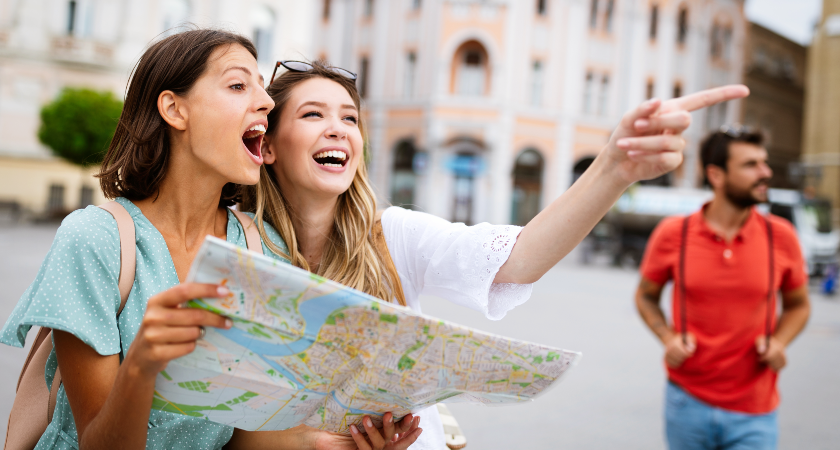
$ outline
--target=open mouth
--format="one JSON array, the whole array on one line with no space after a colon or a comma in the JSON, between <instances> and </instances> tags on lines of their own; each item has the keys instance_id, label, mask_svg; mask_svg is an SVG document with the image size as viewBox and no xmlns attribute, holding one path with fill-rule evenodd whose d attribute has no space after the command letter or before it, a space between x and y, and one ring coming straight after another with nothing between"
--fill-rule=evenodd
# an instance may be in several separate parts
<instances>
[{"instance_id":1,"label":"open mouth","mask_svg":"<svg viewBox=\"0 0 840 450\"><path fill-rule=\"evenodd\" d=\"M242 136L242 141L249 152L253 155L256 160L261 160L261 145L266 129L262 124L257 124L248 129Z\"/></svg>"},{"instance_id":2,"label":"open mouth","mask_svg":"<svg viewBox=\"0 0 840 450\"><path fill-rule=\"evenodd\" d=\"M339 168L345 166L347 161L347 155L344 151L332 150L330 151L325 151L318 153L313 156L313 159L319 164L326 167L332 167Z\"/></svg>"}]
</instances>

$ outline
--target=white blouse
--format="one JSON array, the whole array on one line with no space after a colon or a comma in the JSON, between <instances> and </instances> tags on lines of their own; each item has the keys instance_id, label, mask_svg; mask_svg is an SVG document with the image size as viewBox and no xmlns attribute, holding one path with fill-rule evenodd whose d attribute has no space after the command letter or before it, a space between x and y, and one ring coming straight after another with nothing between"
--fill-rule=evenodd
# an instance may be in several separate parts
<instances>
[{"instance_id":1,"label":"white blouse","mask_svg":"<svg viewBox=\"0 0 840 450\"><path fill-rule=\"evenodd\" d=\"M384 211L381 219L386 243L399 275L408 307L421 313L419 298L420 294L437 296L483 313L490 320L500 320L510 310L528 300L532 291L532 285L507 284L493 283L496 273L507 260L522 228L509 225L492 225L485 223L469 226L459 223L452 223L432 215L392 206ZM443 428L436 407L430 407L415 414L421 417L420 426L423 430L420 437L410 448L414 450L446 450Z\"/></svg>"}]
</instances>

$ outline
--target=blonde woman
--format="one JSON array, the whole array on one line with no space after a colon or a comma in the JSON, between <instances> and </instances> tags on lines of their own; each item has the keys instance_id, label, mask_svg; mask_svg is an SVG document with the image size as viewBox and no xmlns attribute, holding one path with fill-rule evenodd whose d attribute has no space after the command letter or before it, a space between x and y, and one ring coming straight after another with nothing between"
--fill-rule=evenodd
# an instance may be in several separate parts
<instances>
[{"instance_id":1,"label":"blonde woman","mask_svg":"<svg viewBox=\"0 0 840 450\"><path fill-rule=\"evenodd\" d=\"M286 249L273 245L265 231L273 224L288 246L288 258L293 264L385 300L394 301L420 312L419 295L433 294L484 313L489 319L500 320L506 312L530 298L531 286L584 238L630 184L667 173L680 165L685 142L680 134L690 125L690 111L749 94L744 86L728 86L665 102L651 99L625 115L606 147L576 183L523 228L517 226L481 224L470 227L451 223L431 215L393 207L378 212L363 156L365 134L360 101L353 73L321 62L309 63L284 61L277 64L287 70L266 89L277 105L268 116L269 127L262 148L264 163L259 184L246 192L242 208L255 213L262 235L272 250L281 254ZM438 449L446 447L436 407L419 411L424 431L411 449ZM387 248L378 245L376 222L380 221Z\"/></svg>"}]
</instances>

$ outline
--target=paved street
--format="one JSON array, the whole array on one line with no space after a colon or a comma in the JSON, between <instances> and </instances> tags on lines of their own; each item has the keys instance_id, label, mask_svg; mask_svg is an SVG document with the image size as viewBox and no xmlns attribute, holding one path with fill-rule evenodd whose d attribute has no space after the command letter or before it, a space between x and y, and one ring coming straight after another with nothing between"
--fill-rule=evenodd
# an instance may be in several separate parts
<instances>
[{"instance_id":1,"label":"paved street","mask_svg":"<svg viewBox=\"0 0 840 450\"><path fill-rule=\"evenodd\" d=\"M508 314L504 320L497 322L488 321L479 314L439 299L425 299L425 313L498 334L580 351L584 354L582 361L560 384L533 403L495 408L464 404L451 405L467 436L470 449L664 449L661 418L664 376L660 361L660 346L643 326L633 307L632 294L638 277L634 271L608 268L604 265L579 266L574 254L538 282L531 300ZM782 449L835 449L840 441L840 344L840 298L830 299L814 296L812 319L807 330L789 350L789 366L781 376L782 405L780 411ZM33 279L55 233L55 226L0 227L0 282L5 288L0 298L0 316L4 322L19 297ZM23 350L0 346L0 421L3 425L11 407L18 373L27 352Z\"/></svg>"}]
</instances>

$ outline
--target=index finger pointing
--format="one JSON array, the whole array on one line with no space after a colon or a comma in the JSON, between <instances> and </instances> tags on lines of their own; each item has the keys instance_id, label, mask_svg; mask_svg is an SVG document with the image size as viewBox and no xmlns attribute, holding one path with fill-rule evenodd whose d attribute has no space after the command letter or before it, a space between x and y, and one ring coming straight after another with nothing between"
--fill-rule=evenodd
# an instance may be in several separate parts
<instances>
[{"instance_id":1,"label":"index finger pointing","mask_svg":"<svg viewBox=\"0 0 840 450\"><path fill-rule=\"evenodd\" d=\"M729 85L721 87L705 90L692 94L665 102L659 112L667 112L677 110L682 110L693 111L727 101L747 97L750 93L749 88L743 85Z\"/></svg>"}]
</instances>

